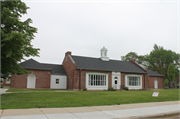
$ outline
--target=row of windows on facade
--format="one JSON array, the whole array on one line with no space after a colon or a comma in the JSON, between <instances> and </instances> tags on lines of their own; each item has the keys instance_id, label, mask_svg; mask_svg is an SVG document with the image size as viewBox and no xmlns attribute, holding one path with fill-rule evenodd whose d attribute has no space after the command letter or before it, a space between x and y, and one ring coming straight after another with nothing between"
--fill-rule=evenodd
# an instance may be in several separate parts
<instances>
[{"instance_id":1,"label":"row of windows on facade","mask_svg":"<svg viewBox=\"0 0 180 119\"><path fill-rule=\"evenodd\" d=\"M106 75L95 75L89 74L88 85L91 86L106 86L106 82L107 78L106 80ZM140 86L141 84L140 77L136 76L138 77L132 76L128 76L127 79L127 85L130 86ZM117 83L117 79L119 78L115 77L114 79L116 79L115 82L116 85Z\"/></svg>"},{"instance_id":2,"label":"row of windows on facade","mask_svg":"<svg viewBox=\"0 0 180 119\"><path fill-rule=\"evenodd\" d=\"M106 86L106 82L107 78L106 80L106 75L89 75L89 84L87 85L92 86ZM127 85L130 86L140 86L141 84L140 77L128 76L127 79ZM56 79L56 84L59 84L59 79ZM115 80L115 84L117 84L117 80ZM117 79L117 77L113 78L116 79Z\"/></svg>"}]
</instances>

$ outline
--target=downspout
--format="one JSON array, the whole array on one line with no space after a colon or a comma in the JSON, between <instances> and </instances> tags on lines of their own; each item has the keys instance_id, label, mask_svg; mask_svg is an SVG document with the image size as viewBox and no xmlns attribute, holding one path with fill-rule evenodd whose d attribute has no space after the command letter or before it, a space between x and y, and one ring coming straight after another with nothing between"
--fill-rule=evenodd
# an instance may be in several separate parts
<instances>
[{"instance_id":1,"label":"downspout","mask_svg":"<svg viewBox=\"0 0 180 119\"><path fill-rule=\"evenodd\" d=\"M81 90L81 68L79 71L79 90Z\"/></svg>"}]
</instances>

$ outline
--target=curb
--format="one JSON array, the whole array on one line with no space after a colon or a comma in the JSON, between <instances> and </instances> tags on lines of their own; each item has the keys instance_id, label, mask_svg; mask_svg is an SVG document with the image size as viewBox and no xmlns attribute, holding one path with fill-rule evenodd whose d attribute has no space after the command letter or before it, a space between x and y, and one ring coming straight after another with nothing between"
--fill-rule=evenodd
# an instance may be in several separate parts
<instances>
[{"instance_id":1,"label":"curb","mask_svg":"<svg viewBox=\"0 0 180 119\"><path fill-rule=\"evenodd\" d=\"M173 112L162 113L149 115L139 116L135 116L127 117L115 118L112 119L145 119L158 117L157 118L159 117L168 116L179 114L180 114L180 111L175 111Z\"/></svg>"}]
</instances>

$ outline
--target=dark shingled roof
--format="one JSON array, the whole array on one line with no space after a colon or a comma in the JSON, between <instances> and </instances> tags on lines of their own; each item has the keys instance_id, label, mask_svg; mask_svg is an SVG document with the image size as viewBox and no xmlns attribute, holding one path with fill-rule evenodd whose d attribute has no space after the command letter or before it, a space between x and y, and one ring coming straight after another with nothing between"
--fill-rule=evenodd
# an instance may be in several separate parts
<instances>
[{"instance_id":1,"label":"dark shingled roof","mask_svg":"<svg viewBox=\"0 0 180 119\"><path fill-rule=\"evenodd\" d=\"M77 65L76 69L85 69L96 70L113 71L127 72L134 73L147 73L147 72L135 64L131 62L127 61L113 60L106 61L102 61L101 58L93 58L89 57L77 56L72 55L73 60L74 60ZM165 76L163 75L162 75L148 69L147 68L148 72L148 75L151 76Z\"/></svg>"},{"instance_id":2,"label":"dark shingled roof","mask_svg":"<svg viewBox=\"0 0 180 119\"><path fill-rule=\"evenodd\" d=\"M51 70L51 74L54 75L66 75L66 73L63 66L61 65L54 64L50 64L40 63L34 60L34 59L31 59L27 60L21 63L20 64L21 67L27 69L32 69L47 70Z\"/></svg>"},{"instance_id":3,"label":"dark shingled roof","mask_svg":"<svg viewBox=\"0 0 180 119\"><path fill-rule=\"evenodd\" d=\"M76 56L72 55L73 60L74 60L77 65L76 69L85 69L96 70L113 71L127 72L136 73L146 73L146 71L139 67L135 64L131 62L127 61L113 60L106 61L102 61L101 58L94 58L88 57Z\"/></svg>"},{"instance_id":4,"label":"dark shingled roof","mask_svg":"<svg viewBox=\"0 0 180 119\"><path fill-rule=\"evenodd\" d=\"M147 69L148 71L148 75L151 76L165 76L163 75L162 75L151 70Z\"/></svg>"}]
</instances>

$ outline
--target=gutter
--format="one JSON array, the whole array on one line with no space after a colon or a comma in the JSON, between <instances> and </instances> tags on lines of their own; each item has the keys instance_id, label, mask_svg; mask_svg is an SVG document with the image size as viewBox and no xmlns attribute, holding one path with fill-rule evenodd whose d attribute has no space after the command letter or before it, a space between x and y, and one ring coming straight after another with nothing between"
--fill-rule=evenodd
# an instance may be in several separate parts
<instances>
[{"instance_id":1,"label":"gutter","mask_svg":"<svg viewBox=\"0 0 180 119\"><path fill-rule=\"evenodd\" d=\"M47 69L35 68L29 68L23 67L21 68L27 69L40 70L53 70L51 69Z\"/></svg>"},{"instance_id":2,"label":"gutter","mask_svg":"<svg viewBox=\"0 0 180 119\"><path fill-rule=\"evenodd\" d=\"M154 75L149 75L147 76L151 76L162 77L166 77L164 75L160 76Z\"/></svg>"},{"instance_id":3,"label":"gutter","mask_svg":"<svg viewBox=\"0 0 180 119\"><path fill-rule=\"evenodd\" d=\"M89 70L102 71L106 71L113 72L114 71L128 73L134 73L143 74L147 74L147 72L131 72L125 71L113 70L109 70L99 69L95 69L81 68L75 68L80 70L84 69L82 70Z\"/></svg>"}]
</instances>

